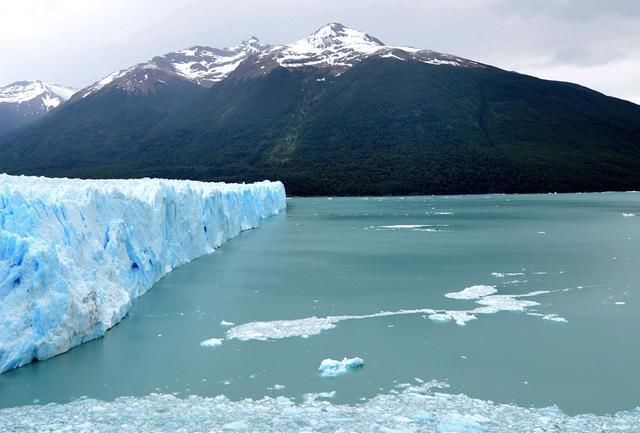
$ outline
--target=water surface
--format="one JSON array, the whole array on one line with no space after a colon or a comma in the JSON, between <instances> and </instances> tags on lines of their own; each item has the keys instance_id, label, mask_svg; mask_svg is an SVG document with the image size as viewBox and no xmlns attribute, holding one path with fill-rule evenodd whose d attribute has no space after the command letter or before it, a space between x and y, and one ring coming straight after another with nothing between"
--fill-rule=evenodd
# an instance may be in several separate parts
<instances>
[{"instance_id":1,"label":"water surface","mask_svg":"<svg viewBox=\"0 0 640 433\"><path fill-rule=\"evenodd\" d=\"M636 342L639 322L640 248L640 218L622 215L640 213L640 195L633 193L608 194L375 198L297 198L288 200L288 212L265 222L260 229L242 234L211 255L196 260L167 275L136 302L128 317L103 337L55 358L0 375L0 408L40 402L66 402L85 396L108 400L125 395L140 396L155 392L208 396L224 394L233 399L280 395L297 398L308 392L336 391L334 402L354 403L419 379L447 381L450 392L503 403L541 407L557 404L565 413L611 413L640 406L640 347ZM478 307L474 300L449 299L444 295L475 285L493 285L501 295L549 291L528 299L541 303L527 311L538 315L556 314L568 322L542 320L542 316L510 311L483 315L461 327L453 322L436 323L423 313L344 321L319 335L267 341L226 340L216 348L203 348L199 342L214 337L223 339L228 328L221 321L236 323L344 315L358 315L418 308L469 310ZM360 356L367 362L362 370L335 378L322 378L317 371L321 359Z\"/></svg>"}]
</instances>

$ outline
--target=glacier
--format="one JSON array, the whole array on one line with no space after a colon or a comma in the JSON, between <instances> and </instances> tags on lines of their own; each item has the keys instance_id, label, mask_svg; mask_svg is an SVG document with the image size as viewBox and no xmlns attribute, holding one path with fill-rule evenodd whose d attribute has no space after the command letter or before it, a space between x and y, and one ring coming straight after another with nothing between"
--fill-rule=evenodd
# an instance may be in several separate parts
<instances>
[{"instance_id":1,"label":"glacier","mask_svg":"<svg viewBox=\"0 0 640 433\"><path fill-rule=\"evenodd\" d=\"M0 373L37 360L48 359L84 342L100 337L127 314L134 299L144 293L165 274L188 261L209 253L242 231L257 227L263 218L277 214L287 206L283 183L265 181L252 184L232 184L153 179L121 180L86 180L0 175Z\"/></svg>"}]
</instances>

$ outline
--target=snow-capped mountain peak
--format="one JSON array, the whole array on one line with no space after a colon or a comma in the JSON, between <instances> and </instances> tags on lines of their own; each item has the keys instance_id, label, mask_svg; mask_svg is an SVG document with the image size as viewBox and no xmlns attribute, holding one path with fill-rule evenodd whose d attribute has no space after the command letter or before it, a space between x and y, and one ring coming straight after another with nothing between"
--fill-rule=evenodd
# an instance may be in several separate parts
<instances>
[{"instance_id":1,"label":"snow-capped mountain peak","mask_svg":"<svg viewBox=\"0 0 640 433\"><path fill-rule=\"evenodd\" d=\"M0 86L0 134L25 125L39 118L48 112L59 106L66 101L75 93L75 89L55 84L48 83L38 80L33 81L18 81L5 86Z\"/></svg>"},{"instance_id":2,"label":"snow-capped mountain peak","mask_svg":"<svg viewBox=\"0 0 640 433\"><path fill-rule=\"evenodd\" d=\"M481 66L475 62L450 55L408 47L386 45L380 40L364 32L334 22L323 26L313 33L292 43L273 46L261 44L257 37L251 36L236 45L221 49L204 46L195 46L155 57L149 61L113 73L79 92L75 98L81 98L97 92L106 87L114 86L128 92L140 91L144 94L172 81L187 80L196 84L207 87L225 79L234 72L239 76L260 76L278 67L290 68L311 67L318 69L327 74L338 75L358 63L372 56L407 61L411 60L438 65L465 66Z\"/></svg>"},{"instance_id":3,"label":"snow-capped mountain peak","mask_svg":"<svg viewBox=\"0 0 640 433\"><path fill-rule=\"evenodd\" d=\"M323 50L338 47L343 47L359 51L367 52L371 52L375 51L384 45L381 41L363 32L346 27L339 23L331 23L322 27L310 35L289 45L290 49L296 51L304 51L308 52L316 50Z\"/></svg>"},{"instance_id":4,"label":"snow-capped mountain peak","mask_svg":"<svg viewBox=\"0 0 640 433\"><path fill-rule=\"evenodd\" d=\"M55 84L47 83L38 80L33 81L18 81L5 86L0 87L0 104L32 104L34 109L39 106L46 111L55 108L70 98L75 93L75 89Z\"/></svg>"},{"instance_id":5,"label":"snow-capped mountain peak","mask_svg":"<svg viewBox=\"0 0 640 433\"><path fill-rule=\"evenodd\" d=\"M313 67L325 69L329 74L337 75L349 68L371 56L375 56L383 58L392 58L405 61L411 60L438 65L465 66L481 66L469 60L446 54L404 46L393 46L384 44L381 40L361 31L343 25L339 23L330 23L304 38L289 44L277 46L265 53L260 54L261 61L259 67L264 73L278 66L288 68Z\"/></svg>"},{"instance_id":6,"label":"snow-capped mountain peak","mask_svg":"<svg viewBox=\"0 0 640 433\"><path fill-rule=\"evenodd\" d=\"M229 48L231 50L241 51L245 51L251 53L256 53L263 49L264 47L260 42L258 38L254 36L249 36L243 40L240 44Z\"/></svg>"},{"instance_id":7,"label":"snow-capped mountain peak","mask_svg":"<svg viewBox=\"0 0 640 433\"><path fill-rule=\"evenodd\" d=\"M140 91L144 93L170 81L185 79L199 85L208 87L225 78L236 69L239 64L248 57L269 47L261 45L256 37L252 36L245 39L237 45L221 49L204 46L194 46L155 57L147 62L114 72L79 92L77 97L82 98L97 92L110 85L114 85L121 89L129 92Z\"/></svg>"},{"instance_id":8,"label":"snow-capped mountain peak","mask_svg":"<svg viewBox=\"0 0 640 433\"><path fill-rule=\"evenodd\" d=\"M350 28L338 23L331 23L322 27L315 32L293 43L276 47L273 49L278 64L283 67L322 66L333 68L343 68L352 66L357 59L373 54L385 46L380 40L364 32Z\"/></svg>"}]
</instances>

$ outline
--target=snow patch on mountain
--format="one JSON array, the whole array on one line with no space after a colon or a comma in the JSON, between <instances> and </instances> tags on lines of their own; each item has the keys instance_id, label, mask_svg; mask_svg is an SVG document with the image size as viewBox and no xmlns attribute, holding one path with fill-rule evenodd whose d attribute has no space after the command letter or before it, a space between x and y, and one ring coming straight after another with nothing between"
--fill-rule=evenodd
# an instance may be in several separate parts
<instances>
[{"instance_id":1,"label":"snow patch on mountain","mask_svg":"<svg viewBox=\"0 0 640 433\"><path fill-rule=\"evenodd\" d=\"M258 39L254 37L249 37L243 41L238 45L220 50L218 49L198 46L165 55L172 65L178 74L201 85L210 85L225 78L238 67L239 64L249 56L258 52L263 48Z\"/></svg>"},{"instance_id":2,"label":"snow patch on mountain","mask_svg":"<svg viewBox=\"0 0 640 433\"><path fill-rule=\"evenodd\" d=\"M257 227L262 219L275 214L286 207L285 190L280 182L262 182L249 185L151 179L131 180L75 180L0 175L0 372L54 356L82 343L101 336L127 314L134 299L144 293L162 276L176 267L213 250L242 231Z\"/></svg>"},{"instance_id":3,"label":"snow patch on mountain","mask_svg":"<svg viewBox=\"0 0 640 433\"><path fill-rule=\"evenodd\" d=\"M0 104L22 104L33 103L39 105L47 111L58 106L69 99L77 90L56 84L47 83L37 80L35 81L20 81L4 86L0 86Z\"/></svg>"},{"instance_id":4,"label":"snow patch on mountain","mask_svg":"<svg viewBox=\"0 0 640 433\"><path fill-rule=\"evenodd\" d=\"M147 62L114 72L79 92L79 97L83 98L89 95L94 94L106 87L113 85L128 92L140 91L144 93L154 89L159 84L165 84L169 81L178 80L186 80L202 86L208 87L224 79L232 72L248 57L265 48L255 37L249 37L236 46L220 49L203 46L196 46L155 57Z\"/></svg>"}]
</instances>

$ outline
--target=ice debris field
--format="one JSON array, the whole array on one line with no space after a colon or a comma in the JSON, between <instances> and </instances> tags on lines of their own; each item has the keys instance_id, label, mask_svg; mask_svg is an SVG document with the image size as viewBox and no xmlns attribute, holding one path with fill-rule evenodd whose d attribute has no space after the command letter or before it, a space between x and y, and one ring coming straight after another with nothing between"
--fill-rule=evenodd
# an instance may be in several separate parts
<instances>
[{"instance_id":1,"label":"ice debris field","mask_svg":"<svg viewBox=\"0 0 640 433\"><path fill-rule=\"evenodd\" d=\"M286 397L265 397L259 400L247 399L235 402L223 396L208 398L196 396L181 398L168 394L153 394L140 398L122 397L110 402L88 399L80 399L70 403L27 406L0 410L0 423L3 433L29 433L37 431L86 433L93 432L143 433L148 432L162 433L229 432L355 432L364 433L373 432L500 433L533 432L583 433L587 432L624 433L637 431L640 420L640 409L604 416L588 415L568 416L554 406L546 408L527 408L470 398L462 394L454 395L437 392L447 384L434 382L420 383L413 385L407 384L400 389L379 395L361 404L347 405L335 404L326 400L336 393L306 394L300 403Z\"/></svg>"},{"instance_id":2,"label":"ice debris field","mask_svg":"<svg viewBox=\"0 0 640 433\"><path fill-rule=\"evenodd\" d=\"M76 180L0 175L0 372L54 356L84 342L101 336L127 314L134 299L147 291L161 277L176 267L213 250L242 231L257 227L262 219L278 213L287 206L283 183L265 181L248 185L150 179L130 180Z\"/></svg>"},{"instance_id":3,"label":"ice debris field","mask_svg":"<svg viewBox=\"0 0 640 433\"><path fill-rule=\"evenodd\" d=\"M488 315L503 312L519 312L532 316L559 323L567 323L566 319L555 313L540 313L531 309L542 305L538 302L527 298L532 298L555 292L546 290L519 294L497 294L497 286L487 285L474 285L457 292L446 293L444 297L464 301L473 301L477 306L471 309L447 310L430 308L408 309L392 311L382 311L370 314L317 317L310 317L298 319L249 322L229 328L226 333L226 339L230 340L251 341L249 340L268 341L294 337L307 338L335 328L341 322L351 320L359 320L395 316L420 314L436 323L454 322L460 326L464 326L469 322L475 320L481 315Z\"/></svg>"}]
</instances>

